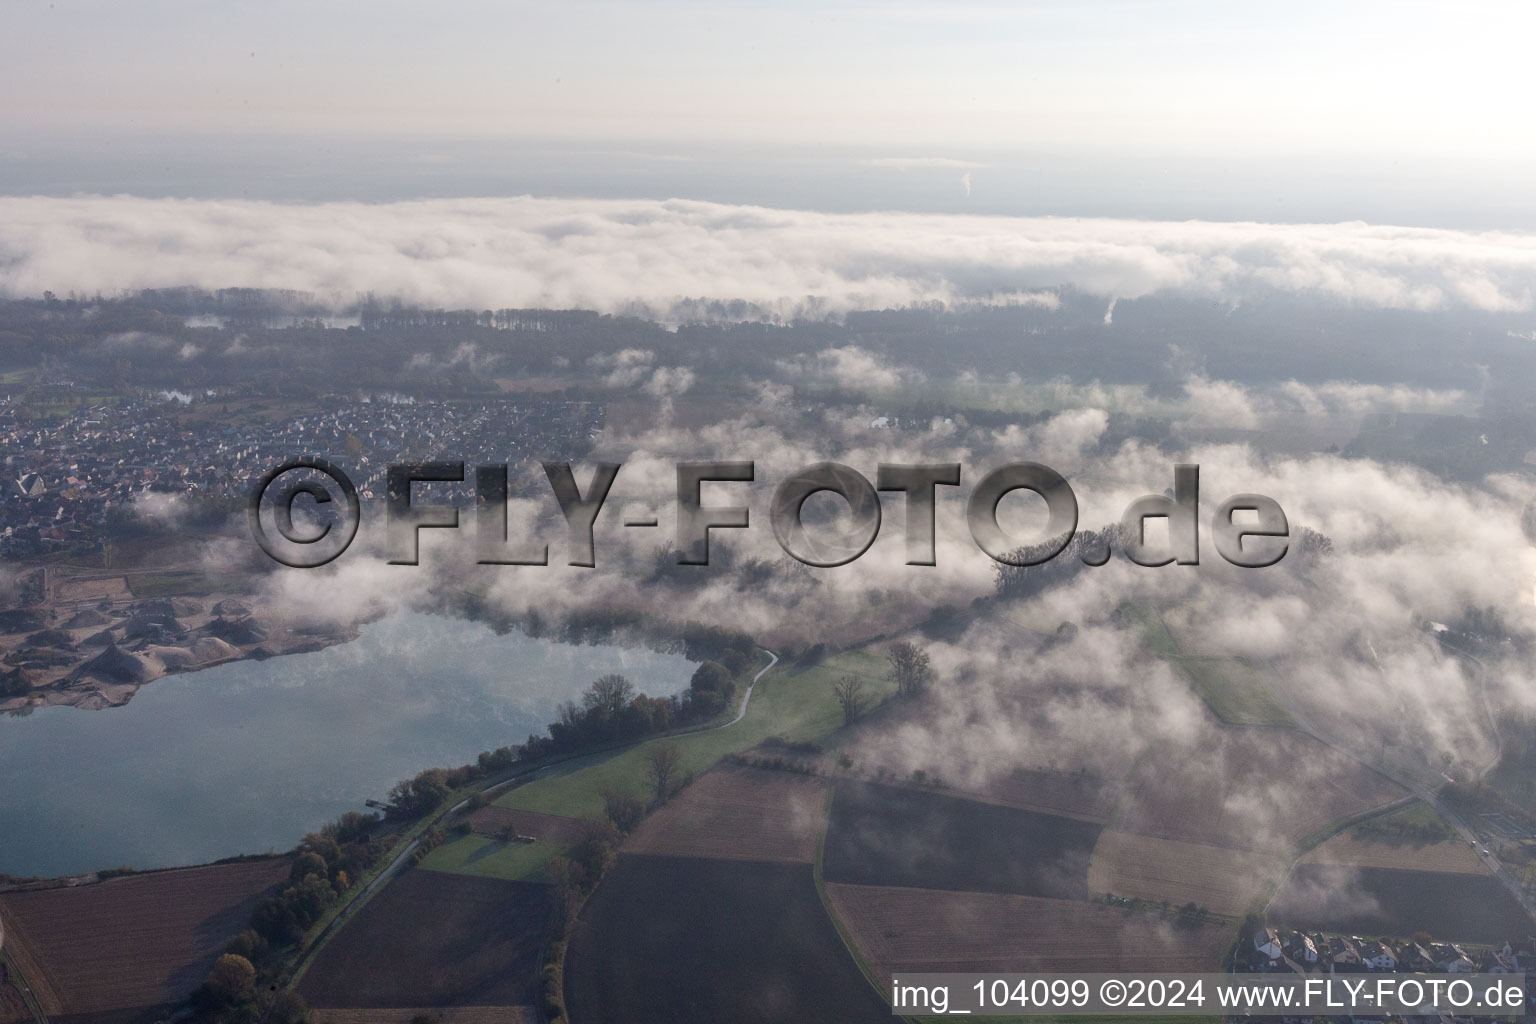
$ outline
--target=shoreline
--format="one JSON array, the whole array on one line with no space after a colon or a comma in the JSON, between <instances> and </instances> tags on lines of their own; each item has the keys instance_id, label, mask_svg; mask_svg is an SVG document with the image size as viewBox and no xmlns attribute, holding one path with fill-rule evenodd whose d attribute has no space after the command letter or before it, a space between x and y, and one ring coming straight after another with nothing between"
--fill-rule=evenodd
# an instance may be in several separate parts
<instances>
[{"instance_id":1,"label":"shoreline","mask_svg":"<svg viewBox=\"0 0 1536 1024\"><path fill-rule=\"evenodd\" d=\"M233 599L166 597L120 602L109 599L71 609L37 607L9 610L0 638L0 693L10 686L24 685L26 690L0 699L0 714L25 714L40 708L66 706L90 711L126 706L140 688L166 676L196 671L234 662L313 652L357 639L366 620L321 628L295 621L270 605Z\"/></svg>"}]
</instances>

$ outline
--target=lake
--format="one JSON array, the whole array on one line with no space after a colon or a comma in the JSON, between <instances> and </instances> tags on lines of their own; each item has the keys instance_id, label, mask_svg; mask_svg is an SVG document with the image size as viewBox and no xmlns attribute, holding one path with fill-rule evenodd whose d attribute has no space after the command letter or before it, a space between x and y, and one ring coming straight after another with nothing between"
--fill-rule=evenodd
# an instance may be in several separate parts
<instances>
[{"instance_id":1,"label":"lake","mask_svg":"<svg viewBox=\"0 0 1536 1024\"><path fill-rule=\"evenodd\" d=\"M53 876L119 866L146 868L199 863L236 854L289 849L307 832L369 798L382 799L393 783L428 767L463 765L484 750L520 742L554 718L556 707L603 673L620 672L648 695L668 695L683 691L695 665L682 657L635 647L570 645L514 633L500 636L478 623L405 612L363 627L360 639L316 652L232 663L150 682L124 707L93 711L60 706L0 719L0 874Z\"/></svg>"}]
</instances>

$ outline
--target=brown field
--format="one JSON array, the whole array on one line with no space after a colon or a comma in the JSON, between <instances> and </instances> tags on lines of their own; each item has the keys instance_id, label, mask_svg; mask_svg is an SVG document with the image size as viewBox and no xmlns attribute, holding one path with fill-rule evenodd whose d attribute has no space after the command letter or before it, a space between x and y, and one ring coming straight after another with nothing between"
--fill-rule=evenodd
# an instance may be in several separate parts
<instances>
[{"instance_id":1,"label":"brown field","mask_svg":"<svg viewBox=\"0 0 1536 1024\"><path fill-rule=\"evenodd\" d=\"M441 1024L534 1024L542 1019L534 1007L502 1006L479 1007L409 1008L391 1008L327 1009L315 1011L312 1019L317 1024L408 1024L417 1016L425 1015L433 1018Z\"/></svg>"},{"instance_id":2,"label":"brown field","mask_svg":"<svg viewBox=\"0 0 1536 1024\"><path fill-rule=\"evenodd\" d=\"M301 980L299 990L312 1007L371 1008L424 1007L524 1007L534 1003L554 902L548 885L410 869L384 886L320 949ZM314 1020L323 1021L331 1010L316 1010Z\"/></svg>"},{"instance_id":3,"label":"brown field","mask_svg":"<svg viewBox=\"0 0 1536 1024\"><path fill-rule=\"evenodd\" d=\"M804 863L814 862L820 829L825 816L826 786L820 778L725 764L705 774L664 807L647 818L625 844L627 853Z\"/></svg>"},{"instance_id":4,"label":"brown field","mask_svg":"<svg viewBox=\"0 0 1536 1024\"><path fill-rule=\"evenodd\" d=\"M1322 844L1305 857L1303 863L1349 865L1359 867L1428 871L1458 874L1487 874L1487 869L1475 852L1462 841L1445 841L1421 844L1407 842L1393 843L1357 838L1344 832Z\"/></svg>"},{"instance_id":5,"label":"brown field","mask_svg":"<svg viewBox=\"0 0 1536 1024\"><path fill-rule=\"evenodd\" d=\"M12 893L0 897L0 912L5 916L7 952L18 960L44 1010L50 1017L155 1007L180 1001L201 983L225 943L245 927L259 894L288 875L289 863L285 857L264 860L132 875L89 885Z\"/></svg>"},{"instance_id":6,"label":"brown field","mask_svg":"<svg viewBox=\"0 0 1536 1024\"><path fill-rule=\"evenodd\" d=\"M1113 787L1090 775L1055 771L1018 769L993 781L983 791L963 793L971 798L1027 810L1066 816L1103 824L1109 820L1114 808L1115 792Z\"/></svg>"},{"instance_id":7,"label":"brown field","mask_svg":"<svg viewBox=\"0 0 1536 1024\"><path fill-rule=\"evenodd\" d=\"M993 972L1207 971L1217 969L1230 940L1227 927L1210 923L1181 928L1152 915L1094 903L1023 896L832 884L825 888L840 919L847 925L876 977L911 971Z\"/></svg>"},{"instance_id":8,"label":"brown field","mask_svg":"<svg viewBox=\"0 0 1536 1024\"><path fill-rule=\"evenodd\" d=\"M831 1022L842 1024L882 1024L893 1019L886 1001L866 982L834 927L817 892L812 865L623 854L586 903L569 941L563 981L569 1019L577 1024L765 1024Z\"/></svg>"},{"instance_id":9,"label":"brown field","mask_svg":"<svg viewBox=\"0 0 1536 1024\"><path fill-rule=\"evenodd\" d=\"M1284 872L1286 865L1279 857L1252 851L1244 851L1106 830L1094 851L1089 874L1089 889L1096 894L1112 894L1157 902L1165 900L1176 907L1191 902L1215 914L1240 917Z\"/></svg>"},{"instance_id":10,"label":"brown field","mask_svg":"<svg viewBox=\"0 0 1536 1024\"><path fill-rule=\"evenodd\" d=\"M1293 844L1333 822L1404 798L1406 791L1344 755L1295 730L1261 727L1225 728L1205 733L1196 749L1173 743L1150 752L1139 764L1129 784L1120 830L1171 839L1283 854L1276 842Z\"/></svg>"},{"instance_id":11,"label":"brown field","mask_svg":"<svg viewBox=\"0 0 1536 1024\"><path fill-rule=\"evenodd\" d=\"M518 835L560 844L574 844L586 838L594 825L588 820L532 811L516 810L490 805L470 813L467 819L475 833L496 837L509 827Z\"/></svg>"}]
</instances>

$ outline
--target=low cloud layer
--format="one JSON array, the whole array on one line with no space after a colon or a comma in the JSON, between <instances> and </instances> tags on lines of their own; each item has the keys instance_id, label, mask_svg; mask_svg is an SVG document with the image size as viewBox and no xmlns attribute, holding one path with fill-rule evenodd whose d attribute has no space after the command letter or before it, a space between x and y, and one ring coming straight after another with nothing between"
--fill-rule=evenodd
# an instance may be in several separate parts
<instances>
[{"instance_id":1,"label":"low cloud layer","mask_svg":"<svg viewBox=\"0 0 1536 1024\"><path fill-rule=\"evenodd\" d=\"M1232 301L1273 291L1386 308L1524 311L1536 306L1536 236L1503 232L1464 232L1361 224L1295 225L872 213L834 214L682 201L615 201L517 198L309 204L115 197L0 198L0 293L22 295L187 286L291 288L343 307L365 292L438 307L574 307L665 316L702 301L745 302L769 318L829 314L926 302L1038 302L1041 290L1067 286L1106 296L1129 298L1173 290Z\"/></svg>"}]
</instances>

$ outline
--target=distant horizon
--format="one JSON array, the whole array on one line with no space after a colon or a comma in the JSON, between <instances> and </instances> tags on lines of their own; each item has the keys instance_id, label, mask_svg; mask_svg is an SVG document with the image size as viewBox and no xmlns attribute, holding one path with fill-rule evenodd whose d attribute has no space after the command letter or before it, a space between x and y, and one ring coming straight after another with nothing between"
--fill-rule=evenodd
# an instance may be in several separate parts
<instances>
[{"instance_id":1,"label":"distant horizon","mask_svg":"<svg viewBox=\"0 0 1536 1024\"><path fill-rule=\"evenodd\" d=\"M251 199L304 203L350 201L379 203L437 199L532 197L557 199L688 200L829 213L930 213L1306 224L1348 223L1470 230L1536 231L1536 197L1526 184L1536 175L1536 161L1481 165L1475 189L1456 159L1404 161L1394 156L1260 155L1120 155L1084 149L973 147L643 142L633 140L487 139L311 134L85 135L62 133L13 135L0 144L0 196L130 195L145 198Z\"/></svg>"}]
</instances>

